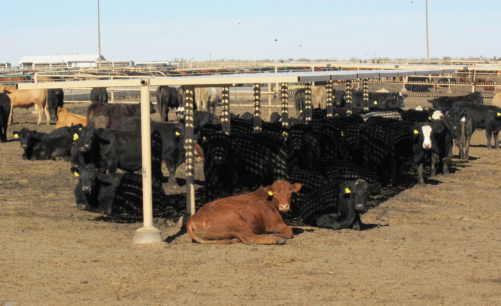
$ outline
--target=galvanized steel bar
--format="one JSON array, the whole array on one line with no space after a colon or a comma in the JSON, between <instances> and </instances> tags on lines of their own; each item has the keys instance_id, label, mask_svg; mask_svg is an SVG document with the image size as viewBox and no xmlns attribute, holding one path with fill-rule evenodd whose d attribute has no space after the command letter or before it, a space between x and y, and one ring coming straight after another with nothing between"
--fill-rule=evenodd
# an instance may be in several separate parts
<instances>
[{"instance_id":1,"label":"galvanized steel bar","mask_svg":"<svg viewBox=\"0 0 501 306\"><path fill-rule=\"evenodd\" d=\"M327 117L333 117L333 102L334 104L333 97L333 83L335 83L331 80L328 80L326 84L326 92L327 98L326 96L327 102L326 100Z\"/></svg>"},{"instance_id":2,"label":"galvanized steel bar","mask_svg":"<svg viewBox=\"0 0 501 306\"><path fill-rule=\"evenodd\" d=\"M281 83L281 92L282 112L282 127L287 128L289 127L289 119L288 100L288 84L286 83Z\"/></svg>"},{"instance_id":3,"label":"galvanized steel bar","mask_svg":"<svg viewBox=\"0 0 501 306\"><path fill-rule=\"evenodd\" d=\"M195 180L194 161L194 103L193 99L194 91L194 87L190 86L185 86L185 99L184 103L185 111L185 145L186 167L186 190L187 218L195 213L195 199L194 184Z\"/></svg>"},{"instance_id":4,"label":"galvanized steel bar","mask_svg":"<svg viewBox=\"0 0 501 306\"><path fill-rule=\"evenodd\" d=\"M229 92L229 87L222 87L222 95L221 99L222 103L222 119L221 117L222 125L222 129L224 133L230 134L230 113Z\"/></svg>"},{"instance_id":5,"label":"galvanized steel bar","mask_svg":"<svg viewBox=\"0 0 501 306\"><path fill-rule=\"evenodd\" d=\"M363 103L365 112L366 111L369 110L369 96L368 83L368 79L364 78L363 81L363 99L364 103Z\"/></svg>"},{"instance_id":6,"label":"galvanized steel bar","mask_svg":"<svg viewBox=\"0 0 501 306\"><path fill-rule=\"evenodd\" d=\"M261 107L260 105L261 95L261 87L259 83L257 83L253 85L254 93L254 131L257 132L261 131L262 129Z\"/></svg>"},{"instance_id":7,"label":"galvanized steel bar","mask_svg":"<svg viewBox=\"0 0 501 306\"><path fill-rule=\"evenodd\" d=\"M346 113L351 115L353 106L352 105L352 80L347 80L346 83L346 97L345 95L346 103Z\"/></svg>"},{"instance_id":8,"label":"galvanized steel bar","mask_svg":"<svg viewBox=\"0 0 501 306\"><path fill-rule=\"evenodd\" d=\"M305 87L306 85L305 92L305 121L308 122L312 120L312 83L310 82L305 82Z\"/></svg>"}]
</instances>

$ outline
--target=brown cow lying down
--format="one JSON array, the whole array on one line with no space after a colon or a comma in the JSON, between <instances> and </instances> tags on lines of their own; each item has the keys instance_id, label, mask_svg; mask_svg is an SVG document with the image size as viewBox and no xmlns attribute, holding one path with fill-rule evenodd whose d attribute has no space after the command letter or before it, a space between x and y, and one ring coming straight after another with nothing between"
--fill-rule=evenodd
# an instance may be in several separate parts
<instances>
[{"instance_id":1,"label":"brown cow lying down","mask_svg":"<svg viewBox=\"0 0 501 306\"><path fill-rule=\"evenodd\" d=\"M284 223L285 217L290 208L291 194L300 190L301 184L292 184L282 180L277 180L271 186L261 187L253 192L241 195L220 199L207 204L188 219L187 230L192 239L199 243L213 243L224 244L235 243L240 241L245 244L284 244L286 239L290 239L293 235L292 229ZM275 234L275 236L260 236L264 234Z\"/></svg>"},{"instance_id":2,"label":"brown cow lying down","mask_svg":"<svg viewBox=\"0 0 501 306\"><path fill-rule=\"evenodd\" d=\"M56 124L56 128L65 127L70 127L74 125L81 124L84 126L88 125L87 124L87 120L85 116L82 116L74 114L68 112L68 109L67 109L59 107L58 106L57 111L58 120Z\"/></svg>"}]
</instances>

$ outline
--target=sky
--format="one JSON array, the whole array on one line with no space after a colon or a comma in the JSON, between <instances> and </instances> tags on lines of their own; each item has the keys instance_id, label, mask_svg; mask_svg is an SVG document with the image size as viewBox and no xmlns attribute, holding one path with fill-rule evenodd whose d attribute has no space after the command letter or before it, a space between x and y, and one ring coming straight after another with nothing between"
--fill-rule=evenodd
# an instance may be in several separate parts
<instances>
[{"instance_id":1,"label":"sky","mask_svg":"<svg viewBox=\"0 0 501 306\"><path fill-rule=\"evenodd\" d=\"M426 58L426 29L425 0L380 0L322 1L270 0L234 1L213 0L209 1L125 0L100 0L101 34L101 54L109 60L158 61L180 58L198 61L222 59L258 60L295 59L301 58L346 60L351 58L370 59L374 57L403 58ZM66 54L98 54L97 0L0 0L2 11L0 25L2 29L2 47L0 51L0 62L9 62L16 67L22 56ZM501 56L500 24L501 6L498 0L428 0L430 57Z\"/></svg>"}]
</instances>

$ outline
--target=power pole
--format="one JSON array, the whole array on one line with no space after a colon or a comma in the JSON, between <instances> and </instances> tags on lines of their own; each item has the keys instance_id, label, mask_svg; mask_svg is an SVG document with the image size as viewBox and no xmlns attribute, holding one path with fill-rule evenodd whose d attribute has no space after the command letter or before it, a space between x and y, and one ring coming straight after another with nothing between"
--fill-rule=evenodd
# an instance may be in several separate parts
<instances>
[{"instance_id":1,"label":"power pole","mask_svg":"<svg viewBox=\"0 0 501 306\"><path fill-rule=\"evenodd\" d=\"M100 15L99 4L99 0L98 1L98 40L99 56L99 68L101 68L101 52L100 35Z\"/></svg>"},{"instance_id":2,"label":"power pole","mask_svg":"<svg viewBox=\"0 0 501 306\"><path fill-rule=\"evenodd\" d=\"M428 30L428 13L427 4L427 0L426 1L426 34L427 50L427 60L428 64L430 60L429 57L429 47Z\"/></svg>"}]
</instances>

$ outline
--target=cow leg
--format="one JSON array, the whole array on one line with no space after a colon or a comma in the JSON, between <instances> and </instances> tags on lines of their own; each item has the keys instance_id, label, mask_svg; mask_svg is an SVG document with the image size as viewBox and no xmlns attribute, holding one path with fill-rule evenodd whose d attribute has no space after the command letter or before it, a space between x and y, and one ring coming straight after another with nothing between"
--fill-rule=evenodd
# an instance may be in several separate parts
<instances>
[{"instance_id":1,"label":"cow leg","mask_svg":"<svg viewBox=\"0 0 501 306\"><path fill-rule=\"evenodd\" d=\"M448 166L449 162L449 157L447 157L442 160L442 171L444 176L448 176L449 174L449 170Z\"/></svg>"},{"instance_id":2,"label":"cow leg","mask_svg":"<svg viewBox=\"0 0 501 306\"><path fill-rule=\"evenodd\" d=\"M239 233L234 233L234 237L235 236L243 242L241 243L248 244L262 244L266 245L279 244L284 244L285 240L277 236L263 236L254 234L247 224L246 225L244 222L245 226Z\"/></svg>"},{"instance_id":3,"label":"cow leg","mask_svg":"<svg viewBox=\"0 0 501 306\"><path fill-rule=\"evenodd\" d=\"M469 159L469 150L470 146L471 134L466 141L465 155L465 159L469 160L467 159Z\"/></svg>"},{"instance_id":4,"label":"cow leg","mask_svg":"<svg viewBox=\"0 0 501 306\"><path fill-rule=\"evenodd\" d=\"M354 218L346 218L343 220L338 220L339 218L339 214L337 213L330 213L328 214L324 214L320 216L316 219L316 223L318 227L327 228L329 228L335 230L339 230L345 228L349 228L353 224L356 219L355 215Z\"/></svg>"},{"instance_id":5,"label":"cow leg","mask_svg":"<svg viewBox=\"0 0 501 306\"><path fill-rule=\"evenodd\" d=\"M293 232L291 228L285 224L283 223L279 223L276 227L273 233L277 235L278 235L278 237L286 239L291 239L293 236Z\"/></svg>"},{"instance_id":6,"label":"cow leg","mask_svg":"<svg viewBox=\"0 0 501 306\"><path fill-rule=\"evenodd\" d=\"M50 115L49 106L47 102L45 109L44 107L44 111L46 116L47 121L47 125L50 125Z\"/></svg>"},{"instance_id":7,"label":"cow leg","mask_svg":"<svg viewBox=\"0 0 501 306\"><path fill-rule=\"evenodd\" d=\"M491 149L491 145L492 131L490 129L486 129L487 145L487 149L489 150Z\"/></svg>"},{"instance_id":8,"label":"cow leg","mask_svg":"<svg viewBox=\"0 0 501 306\"><path fill-rule=\"evenodd\" d=\"M360 215L357 213L355 220L352 226L352 229L358 231L362 230L361 229L362 221L361 223Z\"/></svg>"},{"instance_id":9,"label":"cow leg","mask_svg":"<svg viewBox=\"0 0 501 306\"><path fill-rule=\"evenodd\" d=\"M168 186L173 187L178 187L178 185L175 175L177 167L175 166L173 162L169 161L166 159L164 159L166 166L169 172L169 175Z\"/></svg>"},{"instance_id":10,"label":"cow leg","mask_svg":"<svg viewBox=\"0 0 501 306\"><path fill-rule=\"evenodd\" d=\"M437 154L435 152L431 152L431 173L430 177L432 178L436 177L436 170L437 158Z\"/></svg>"},{"instance_id":11,"label":"cow leg","mask_svg":"<svg viewBox=\"0 0 501 306\"><path fill-rule=\"evenodd\" d=\"M420 186L424 186L425 185L423 177L423 163L421 163L417 165L418 178L418 182Z\"/></svg>"},{"instance_id":12,"label":"cow leg","mask_svg":"<svg viewBox=\"0 0 501 306\"><path fill-rule=\"evenodd\" d=\"M13 124L13 107L14 107L12 102L11 101L11 106L9 115L8 122L9 125Z\"/></svg>"},{"instance_id":13,"label":"cow leg","mask_svg":"<svg viewBox=\"0 0 501 306\"><path fill-rule=\"evenodd\" d=\"M494 132L493 135L494 137L495 149L499 149L498 135L499 131L498 132Z\"/></svg>"}]
</instances>

